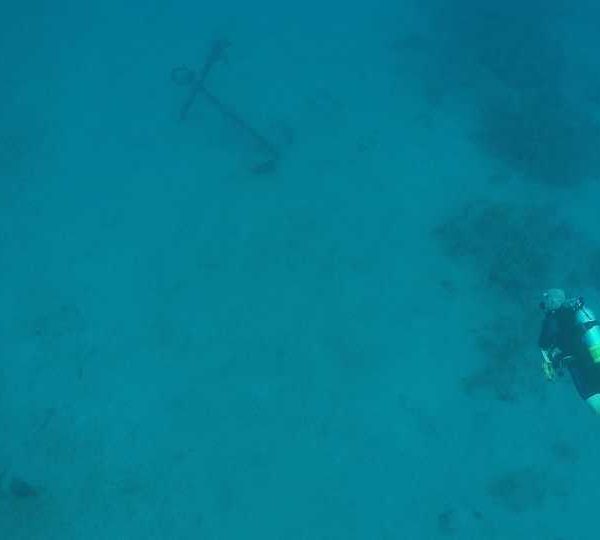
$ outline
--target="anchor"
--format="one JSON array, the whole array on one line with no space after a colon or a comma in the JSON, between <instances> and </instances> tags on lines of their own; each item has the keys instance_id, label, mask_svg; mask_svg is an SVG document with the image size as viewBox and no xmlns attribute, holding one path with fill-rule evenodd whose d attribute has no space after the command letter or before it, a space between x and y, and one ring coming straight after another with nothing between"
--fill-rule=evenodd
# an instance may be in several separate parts
<instances>
[{"instance_id":1,"label":"anchor","mask_svg":"<svg viewBox=\"0 0 600 540\"><path fill-rule=\"evenodd\" d=\"M184 121L187 117L198 97L202 97L233 125L250 138L265 152L267 158L252 166L250 170L254 174L269 174L276 171L280 161L281 155L280 150L268 139L250 124L236 111L226 104L206 87L206 80L217 63L225 59L226 52L230 45L229 41L220 39L213 42L208 52L202 67L197 71L185 66L176 67L171 72L171 80L178 86L189 87L189 93L180 110L179 117L180 121Z\"/></svg>"}]
</instances>

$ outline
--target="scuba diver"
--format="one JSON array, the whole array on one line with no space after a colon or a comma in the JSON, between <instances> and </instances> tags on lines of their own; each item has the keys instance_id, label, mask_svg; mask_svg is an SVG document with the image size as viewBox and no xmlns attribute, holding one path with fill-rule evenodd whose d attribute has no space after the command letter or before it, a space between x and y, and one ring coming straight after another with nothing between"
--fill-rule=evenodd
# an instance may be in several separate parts
<instances>
[{"instance_id":1,"label":"scuba diver","mask_svg":"<svg viewBox=\"0 0 600 540\"><path fill-rule=\"evenodd\" d=\"M547 380L555 380L557 375L562 375L565 368L569 371L578 393L595 412L600 415L600 324L593 313L584 303L583 297L568 299L562 289L548 289L543 295L540 305L545 314L538 342L542 355L542 367Z\"/></svg>"}]
</instances>

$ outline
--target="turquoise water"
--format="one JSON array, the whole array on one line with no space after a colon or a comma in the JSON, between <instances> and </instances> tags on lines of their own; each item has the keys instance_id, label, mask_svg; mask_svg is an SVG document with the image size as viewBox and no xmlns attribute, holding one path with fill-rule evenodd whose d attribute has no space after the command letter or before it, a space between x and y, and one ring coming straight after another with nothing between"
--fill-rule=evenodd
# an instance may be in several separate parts
<instances>
[{"instance_id":1,"label":"turquoise water","mask_svg":"<svg viewBox=\"0 0 600 540\"><path fill-rule=\"evenodd\" d=\"M283 3L113 2L31 1L4 10L0 22L0 266L0 539L287 539L594 539L600 425L565 378L551 384L543 380L536 343L540 320L537 297L544 287L562 286L600 309L600 246L597 235L600 123L600 64L597 53L597 9L592 2L476 2L472 1ZM216 43L220 53L201 83L200 73ZM182 108L193 91L196 97L182 120Z\"/></svg>"}]
</instances>

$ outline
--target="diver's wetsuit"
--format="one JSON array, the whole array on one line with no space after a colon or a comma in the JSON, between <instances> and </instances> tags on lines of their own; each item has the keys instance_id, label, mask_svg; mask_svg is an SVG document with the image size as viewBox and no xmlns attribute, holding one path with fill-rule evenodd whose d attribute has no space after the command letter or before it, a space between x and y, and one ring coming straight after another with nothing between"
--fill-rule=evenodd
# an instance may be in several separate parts
<instances>
[{"instance_id":1,"label":"diver's wetsuit","mask_svg":"<svg viewBox=\"0 0 600 540\"><path fill-rule=\"evenodd\" d=\"M562 352L557 359L553 359L553 365L558 366L565 365L569 371L578 392L582 398L586 399L595 394L600 394L600 364L594 364L588 351L581 340L581 331L576 323L574 309L570 307L563 307L555 311L547 313L544 319L538 342L539 347L547 351L556 347Z\"/></svg>"}]
</instances>

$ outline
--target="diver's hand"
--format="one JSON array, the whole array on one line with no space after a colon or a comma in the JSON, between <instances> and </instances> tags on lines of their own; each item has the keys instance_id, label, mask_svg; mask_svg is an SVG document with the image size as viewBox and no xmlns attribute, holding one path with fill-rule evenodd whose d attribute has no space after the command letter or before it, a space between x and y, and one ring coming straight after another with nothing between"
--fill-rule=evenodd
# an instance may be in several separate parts
<instances>
[{"instance_id":1,"label":"diver's hand","mask_svg":"<svg viewBox=\"0 0 600 540\"><path fill-rule=\"evenodd\" d=\"M542 360L542 368L545 378L549 381L553 381L556 379L557 373L555 368L551 361Z\"/></svg>"},{"instance_id":2,"label":"diver's hand","mask_svg":"<svg viewBox=\"0 0 600 540\"><path fill-rule=\"evenodd\" d=\"M556 378L558 373L554 362L555 352L557 349L551 351L547 351L541 348L542 360L542 370L546 379L549 381L554 381Z\"/></svg>"}]
</instances>

